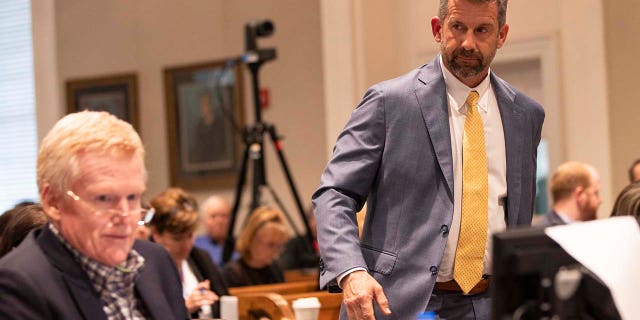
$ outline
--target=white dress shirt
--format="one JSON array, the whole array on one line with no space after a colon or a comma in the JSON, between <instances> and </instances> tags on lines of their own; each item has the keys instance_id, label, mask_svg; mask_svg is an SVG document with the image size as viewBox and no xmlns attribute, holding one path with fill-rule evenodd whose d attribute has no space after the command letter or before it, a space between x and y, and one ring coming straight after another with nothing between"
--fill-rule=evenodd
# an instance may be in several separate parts
<instances>
[{"instance_id":1,"label":"white dress shirt","mask_svg":"<svg viewBox=\"0 0 640 320\"><path fill-rule=\"evenodd\" d=\"M199 282L190 267L187 260L183 260L181 267L182 271L183 279L183 296L185 301L197 287ZM200 307L199 318L211 318L212 314L211 305L204 305Z\"/></svg>"},{"instance_id":2,"label":"white dress shirt","mask_svg":"<svg viewBox=\"0 0 640 320\"><path fill-rule=\"evenodd\" d=\"M506 171L506 158L504 134L500 113L494 91L491 87L490 77L488 75L476 88L469 88L446 69L440 56L440 63L445 82L448 104L454 180L454 211L443 258L440 265L437 278L438 282L448 281L453 279L454 262L460 228L462 188L462 156L464 124L466 117L466 98L471 91L477 91L479 95L478 108L483 121L488 165L488 232L483 262L484 262L483 274L491 274L491 238L492 234L506 229L504 202L500 200L507 196Z\"/></svg>"}]
</instances>

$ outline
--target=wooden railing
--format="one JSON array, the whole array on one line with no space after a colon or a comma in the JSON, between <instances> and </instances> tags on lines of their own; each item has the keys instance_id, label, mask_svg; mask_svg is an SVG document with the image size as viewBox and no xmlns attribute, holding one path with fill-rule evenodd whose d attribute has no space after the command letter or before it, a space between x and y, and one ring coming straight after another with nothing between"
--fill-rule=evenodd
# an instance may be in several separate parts
<instances>
[{"instance_id":1,"label":"wooden railing","mask_svg":"<svg viewBox=\"0 0 640 320\"><path fill-rule=\"evenodd\" d=\"M233 287L229 288L230 295L237 296L255 293L269 293L288 294L295 293L310 292L319 290L318 279L313 280L309 280L272 284L237 287Z\"/></svg>"},{"instance_id":2,"label":"wooden railing","mask_svg":"<svg viewBox=\"0 0 640 320\"><path fill-rule=\"evenodd\" d=\"M317 280L305 280L301 281L289 282L275 284L250 286L229 288L230 294L238 297L238 314L240 320L247 320L258 319L262 316L275 320L280 320L284 319L293 320L295 318L292 306L293 301L302 298L316 297L320 302L321 306L319 314L319 320L331 320L338 319L342 298L342 294L329 293L325 291L318 291L318 284Z\"/></svg>"}]
</instances>

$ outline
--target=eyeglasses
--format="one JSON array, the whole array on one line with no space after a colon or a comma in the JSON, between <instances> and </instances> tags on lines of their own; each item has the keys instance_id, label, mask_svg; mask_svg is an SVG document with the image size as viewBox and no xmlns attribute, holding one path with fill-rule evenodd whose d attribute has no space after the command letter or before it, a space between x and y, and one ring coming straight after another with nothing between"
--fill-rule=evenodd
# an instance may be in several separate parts
<instances>
[{"instance_id":1,"label":"eyeglasses","mask_svg":"<svg viewBox=\"0 0 640 320\"><path fill-rule=\"evenodd\" d=\"M65 193L74 200L90 208L94 215L110 219L116 216L122 217L126 217L130 215L139 217L138 225L142 226L150 222L155 212L153 208L148 206L142 206L141 203L140 197L136 195L131 195L126 197L130 210L123 210L118 207L121 202L121 197L117 195L101 195L97 196L91 201L84 200L72 191L70 190Z\"/></svg>"}]
</instances>

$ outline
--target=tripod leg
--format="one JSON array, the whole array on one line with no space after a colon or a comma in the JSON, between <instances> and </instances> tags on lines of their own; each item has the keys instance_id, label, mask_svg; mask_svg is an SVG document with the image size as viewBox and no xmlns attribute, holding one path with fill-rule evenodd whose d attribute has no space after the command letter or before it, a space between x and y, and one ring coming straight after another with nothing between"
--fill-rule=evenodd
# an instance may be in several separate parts
<instances>
[{"instance_id":1,"label":"tripod leg","mask_svg":"<svg viewBox=\"0 0 640 320\"><path fill-rule=\"evenodd\" d=\"M248 134L245 130L245 148L243 154L241 165L235 190L235 197L228 230L223 250L222 260L224 264L229 261L234 250L235 244L233 233L239 207L241 202L243 189L246 182L246 176L248 163L249 151Z\"/></svg>"},{"instance_id":2,"label":"tripod leg","mask_svg":"<svg viewBox=\"0 0 640 320\"><path fill-rule=\"evenodd\" d=\"M285 208L281 200L275 191L271 186L271 185L267 184L266 186L275 202L276 202L278 206L284 214L286 218L293 230L296 236L300 236L300 233L294 223L290 215L286 209Z\"/></svg>"},{"instance_id":3,"label":"tripod leg","mask_svg":"<svg viewBox=\"0 0 640 320\"><path fill-rule=\"evenodd\" d=\"M313 244L314 240L312 232L298 193L295 183L291 174L288 168L286 160L284 156L282 145L279 137L276 133L275 126L271 125L267 125L267 130L269 134L275 148L279 161L284 172L292 194L296 203L300 216L304 223L306 231L306 235L309 252L314 252L315 250Z\"/></svg>"}]
</instances>

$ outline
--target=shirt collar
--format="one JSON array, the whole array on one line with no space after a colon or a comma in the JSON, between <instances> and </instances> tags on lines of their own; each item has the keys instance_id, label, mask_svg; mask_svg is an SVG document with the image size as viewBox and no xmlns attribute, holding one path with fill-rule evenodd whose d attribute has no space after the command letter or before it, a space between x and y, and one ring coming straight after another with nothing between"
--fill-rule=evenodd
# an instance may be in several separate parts
<instances>
[{"instance_id":1,"label":"shirt collar","mask_svg":"<svg viewBox=\"0 0 640 320\"><path fill-rule=\"evenodd\" d=\"M87 274L95 289L99 292L105 289L106 283L109 280L128 282L132 285L134 280L144 264L145 259L134 249L131 250L124 262L114 267L110 267L99 262L83 254L69 244L63 237L55 225L49 222L49 228L58 239L72 254Z\"/></svg>"},{"instance_id":2,"label":"shirt collar","mask_svg":"<svg viewBox=\"0 0 640 320\"><path fill-rule=\"evenodd\" d=\"M439 61L443 74L446 87L446 91L450 102L458 112L462 113L467 97L471 91L477 91L479 95L478 106L482 112L487 113L488 111L488 92L491 87L490 77L491 71L490 69L488 74L479 85L474 88L469 87L454 76L444 65L442 55L439 56Z\"/></svg>"},{"instance_id":3,"label":"shirt collar","mask_svg":"<svg viewBox=\"0 0 640 320\"><path fill-rule=\"evenodd\" d=\"M555 211L558 216L565 224L569 224L573 222L575 221L569 217L569 216L562 213L563 212Z\"/></svg>"}]
</instances>

